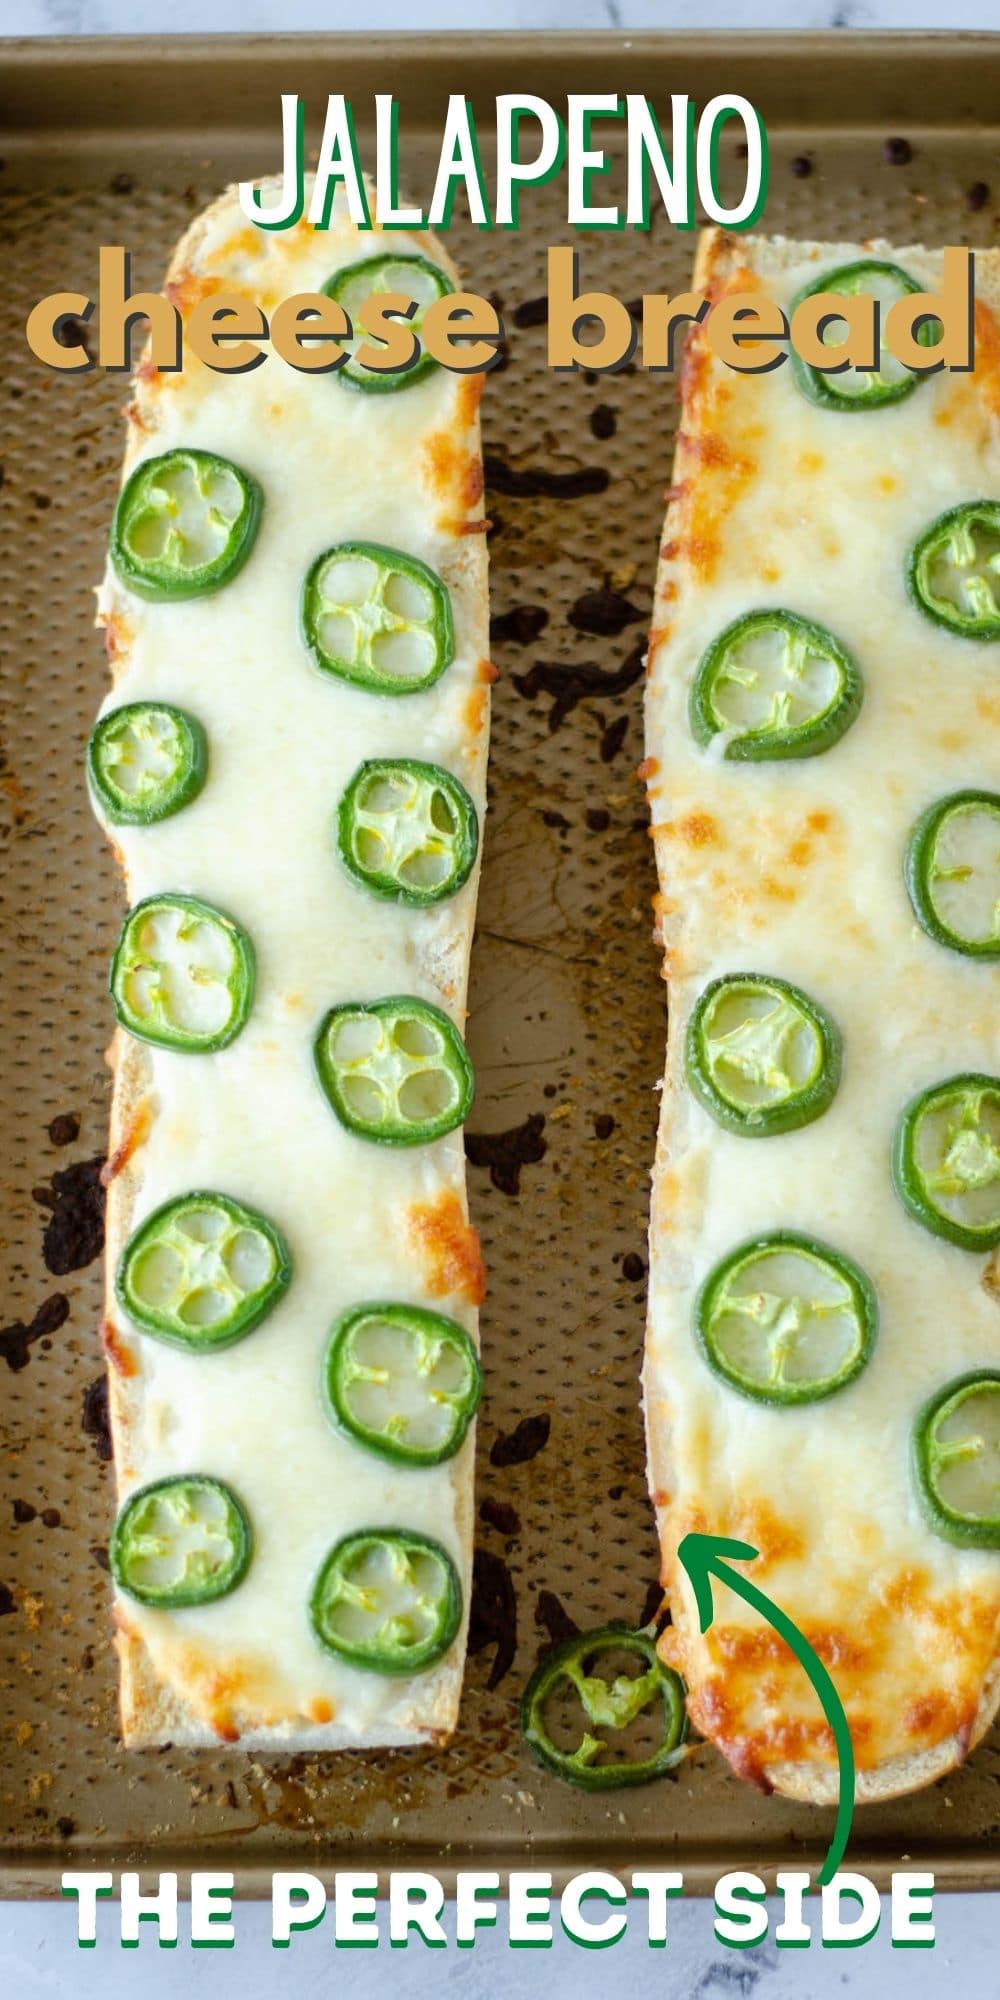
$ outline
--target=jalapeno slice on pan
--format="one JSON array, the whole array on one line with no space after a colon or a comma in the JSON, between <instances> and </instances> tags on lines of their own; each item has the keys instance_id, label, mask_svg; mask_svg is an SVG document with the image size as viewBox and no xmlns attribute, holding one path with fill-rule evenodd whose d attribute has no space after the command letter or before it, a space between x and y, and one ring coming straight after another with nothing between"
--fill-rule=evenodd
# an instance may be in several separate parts
<instances>
[{"instance_id":1,"label":"jalapeno slice on pan","mask_svg":"<svg viewBox=\"0 0 1000 2000\"><path fill-rule=\"evenodd\" d=\"M461 1589L454 1563L441 1544L412 1530L391 1527L365 1529L342 1538L330 1551L317 1576L310 1599L310 1617L319 1645L356 1667L388 1676L407 1676L423 1672L441 1658L454 1641L461 1621Z\"/></svg>"},{"instance_id":2,"label":"jalapeno slice on pan","mask_svg":"<svg viewBox=\"0 0 1000 2000\"><path fill-rule=\"evenodd\" d=\"M924 931L940 944L970 957L1000 958L1000 794L970 789L949 795L930 806L916 823L907 847L905 877L913 909Z\"/></svg>"},{"instance_id":3,"label":"jalapeno slice on pan","mask_svg":"<svg viewBox=\"0 0 1000 2000\"><path fill-rule=\"evenodd\" d=\"M718 977L705 988L691 1015L686 1038L685 1071L690 1088L717 1122L729 1130L747 1137L775 1136L809 1124L827 1110L838 1088L841 1069L840 1033L827 1013L801 989L775 977L752 973L735 973Z\"/></svg>"},{"instance_id":4,"label":"jalapeno slice on pan","mask_svg":"<svg viewBox=\"0 0 1000 2000\"><path fill-rule=\"evenodd\" d=\"M604 1791L651 1782L676 1766L684 1756L687 1722L683 1684L678 1675L660 1661L650 1633L612 1625L571 1637L541 1659L527 1685L521 1703L521 1730L532 1751L551 1772L589 1791Z\"/></svg>"},{"instance_id":5,"label":"jalapeno slice on pan","mask_svg":"<svg viewBox=\"0 0 1000 2000\"><path fill-rule=\"evenodd\" d=\"M398 293L416 302L416 307L407 324L419 334L427 308L439 298L455 290L444 272L424 257L381 254L362 260L335 273L322 288L324 293L341 305L350 317L355 337L343 343L351 356L337 373L339 378L368 393L386 393L408 388L439 366L432 355L423 348L411 368L382 372L367 370L355 359L356 349L366 342L379 347L385 344L379 340L370 340L363 323L362 308L375 295Z\"/></svg>"},{"instance_id":6,"label":"jalapeno slice on pan","mask_svg":"<svg viewBox=\"0 0 1000 2000\"><path fill-rule=\"evenodd\" d=\"M392 1462L415 1467L435 1466L452 1457L460 1448L480 1400L482 1381L478 1355L463 1326L439 1313L401 1303L371 1303L350 1308L335 1323L325 1355L323 1381L328 1411L337 1426L363 1446Z\"/></svg>"},{"instance_id":7,"label":"jalapeno slice on pan","mask_svg":"<svg viewBox=\"0 0 1000 2000\"><path fill-rule=\"evenodd\" d=\"M373 693L394 696L423 692L438 680L454 658L454 637L450 597L440 577L422 561L381 545L361 541L341 544L321 554L309 570L304 587L302 613L304 636L318 668Z\"/></svg>"},{"instance_id":8,"label":"jalapeno slice on pan","mask_svg":"<svg viewBox=\"0 0 1000 2000\"><path fill-rule=\"evenodd\" d=\"M955 1075L918 1094L905 1109L895 1134L891 1169L896 1190L908 1211L931 1232L965 1249L987 1250L1000 1243L1000 1078L978 1073Z\"/></svg>"},{"instance_id":9,"label":"jalapeno slice on pan","mask_svg":"<svg viewBox=\"0 0 1000 2000\"><path fill-rule=\"evenodd\" d=\"M413 996L396 996L369 1003L347 1003L333 1007L323 1020L313 1048L320 1082L336 1115L348 1130L368 1140L391 1145L416 1145L435 1140L462 1124L472 1104L475 1084L471 1063L459 1032L443 1010Z\"/></svg>"},{"instance_id":10,"label":"jalapeno slice on pan","mask_svg":"<svg viewBox=\"0 0 1000 2000\"><path fill-rule=\"evenodd\" d=\"M951 1380L926 1403L914 1426L912 1458L916 1487L927 1521L935 1533L952 1543L995 1548L1000 1547L1000 1374L981 1369Z\"/></svg>"},{"instance_id":11,"label":"jalapeno slice on pan","mask_svg":"<svg viewBox=\"0 0 1000 2000\"><path fill-rule=\"evenodd\" d=\"M240 1500L228 1485L216 1478L195 1474L170 1477L133 1492L119 1513L109 1547L110 1570L118 1587L143 1605L166 1610L205 1604L229 1594L243 1580L252 1558L253 1538L250 1522Z\"/></svg>"},{"instance_id":12,"label":"jalapeno slice on pan","mask_svg":"<svg viewBox=\"0 0 1000 2000\"><path fill-rule=\"evenodd\" d=\"M868 1363L877 1333L878 1313L874 1290L862 1270L842 1253L802 1233L779 1231L742 1243L716 1266L702 1286L695 1304L695 1331L707 1364L743 1396L769 1405L787 1406L817 1402L843 1389Z\"/></svg>"},{"instance_id":13,"label":"jalapeno slice on pan","mask_svg":"<svg viewBox=\"0 0 1000 2000\"><path fill-rule=\"evenodd\" d=\"M250 937L231 916L196 897L166 892L146 898L132 909L125 921L111 965L109 987L119 1023L134 1036L149 1043L189 1053L210 1053L225 1048L240 1033L251 1011L255 986L255 957Z\"/></svg>"},{"instance_id":14,"label":"jalapeno slice on pan","mask_svg":"<svg viewBox=\"0 0 1000 2000\"><path fill-rule=\"evenodd\" d=\"M201 723L186 711L164 703L136 702L112 710L99 720L90 737L87 750L87 772L93 796L102 814L114 824L147 825L163 820L193 801L203 788L207 772L207 740Z\"/></svg>"},{"instance_id":15,"label":"jalapeno slice on pan","mask_svg":"<svg viewBox=\"0 0 1000 2000\"><path fill-rule=\"evenodd\" d=\"M232 580L247 560L259 529L264 496L256 480L235 464L212 453L193 448L180 448L141 462L126 481L116 507L111 534L111 558L119 577L133 593L148 599L179 600L213 592Z\"/></svg>"},{"instance_id":16,"label":"jalapeno slice on pan","mask_svg":"<svg viewBox=\"0 0 1000 2000\"><path fill-rule=\"evenodd\" d=\"M761 761L815 756L831 748L844 734L859 713L863 692L861 675L850 653L833 634L820 625L784 609L762 610L743 614L714 639L702 658L691 689L689 712L691 730L697 741L706 746L722 733L725 758L740 761Z\"/></svg>"},{"instance_id":17,"label":"jalapeno slice on pan","mask_svg":"<svg viewBox=\"0 0 1000 2000\"><path fill-rule=\"evenodd\" d=\"M458 780L435 764L401 758L368 760L359 767L340 799L337 816L338 849L344 865L357 884L381 898L420 908L443 901L464 885L474 865L478 842L478 820L472 800Z\"/></svg>"},{"instance_id":18,"label":"jalapeno slice on pan","mask_svg":"<svg viewBox=\"0 0 1000 2000\"><path fill-rule=\"evenodd\" d=\"M260 1213L216 1191L195 1191L164 1203L149 1215L126 1244L116 1272L115 1291L120 1308L137 1327L169 1344L200 1353L223 1349L246 1337L272 1311L291 1281L291 1255L280 1231Z\"/></svg>"},{"instance_id":19,"label":"jalapeno slice on pan","mask_svg":"<svg viewBox=\"0 0 1000 2000\"><path fill-rule=\"evenodd\" d=\"M915 605L931 620L958 635L981 641L1000 641L1000 501L980 500L963 503L941 514L917 540L907 561L907 586Z\"/></svg>"},{"instance_id":20,"label":"jalapeno slice on pan","mask_svg":"<svg viewBox=\"0 0 1000 2000\"><path fill-rule=\"evenodd\" d=\"M792 370L797 386L808 399L824 408L842 411L865 411L895 403L909 396L921 380L920 374L909 369L893 355L882 338L877 371L848 366L833 375L808 365L792 350ZM793 302L792 312L806 299L824 291L851 297L859 295L878 298L880 306L880 331L884 333L884 321L893 303L922 289L915 280L895 263L877 260L861 260L830 270L802 290ZM835 348L845 340L844 322L835 320L821 333L823 344ZM940 337L940 323L927 321L916 335L920 344L931 348Z\"/></svg>"}]
</instances>

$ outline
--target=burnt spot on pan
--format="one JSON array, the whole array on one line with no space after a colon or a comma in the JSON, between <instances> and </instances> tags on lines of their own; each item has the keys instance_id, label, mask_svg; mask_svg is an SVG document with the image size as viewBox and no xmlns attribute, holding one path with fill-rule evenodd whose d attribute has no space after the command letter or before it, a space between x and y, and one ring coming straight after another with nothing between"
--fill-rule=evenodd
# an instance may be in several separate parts
<instances>
[{"instance_id":1,"label":"burnt spot on pan","mask_svg":"<svg viewBox=\"0 0 1000 2000\"><path fill-rule=\"evenodd\" d=\"M494 1441L489 1453L490 1463L495 1468L513 1467L528 1462L538 1455L548 1443L551 1427L551 1418L548 1412L542 1412L521 1419L512 1432L498 1435Z\"/></svg>"},{"instance_id":2,"label":"burnt spot on pan","mask_svg":"<svg viewBox=\"0 0 1000 2000\"><path fill-rule=\"evenodd\" d=\"M617 413L613 406L599 403L590 414L589 423L592 434L598 441L607 441L617 433Z\"/></svg>"},{"instance_id":3,"label":"burnt spot on pan","mask_svg":"<svg viewBox=\"0 0 1000 2000\"><path fill-rule=\"evenodd\" d=\"M644 642L637 645L620 666L608 670L592 660L574 663L536 660L525 673L512 675L514 687L526 699L533 700L540 694L547 694L553 700L548 719L550 732L555 732L580 702L589 699L610 699L625 693L642 677L645 648Z\"/></svg>"},{"instance_id":4,"label":"burnt spot on pan","mask_svg":"<svg viewBox=\"0 0 1000 2000\"><path fill-rule=\"evenodd\" d=\"M623 715L607 725L602 732L599 748L600 760L606 764L612 762L622 749L627 735L629 718Z\"/></svg>"},{"instance_id":5,"label":"burnt spot on pan","mask_svg":"<svg viewBox=\"0 0 1000 2000\"><path fill-rule=\"evenodd\" d=\"M638 1628L641 1629L655 1621L660 1624L664 1607L664 1587L657 1578L647 1588L642 1610L638 1620ZM669 1622L669 1617L661 1622Z\"/></svg>"},{"instance_id":6,"label":"burnt spot on pan","mask_svg":"<svg viewBox=\"0 0 1000 2000\"><path fill-rule=\"evenodd\" d=\"M107 1378L102 1374L84 1388L82 1398L81 1427L85 1435L93 1440L97 1457L103 1463L112 1461L113 1453L109 1414Z\"/></svg>"},{"instance_id":7,"label":"burnt spot on pan","mask_svg":"<svg viewBox=\"0 0 1000 2000\"><path fill-rule=\"evenodd\" d=\"M511 1572L503 1558L477 1544L474 1550L470 1614L467 1650L472 1657L492 1645L496 1648L486 1684L487 1691L493 1691L507 1674L515 1658L517 1642L517 1603Z\"/></svg>"},{"instance_id":8,"label":"burnt spot on pan","mask_svg":"<svg viewBox=\"0 0 1000 2000\"><path fill-rule=\"evenodd\" d=\"M75 1143L80 1133L80 1117L72 1112L58 1115L52 1119L47 1128L49 1140L54 1146L61 1147Z\"/></svg>"},{"instance_id":9,"label":"burnt spot on pan","mask_svg":"<svg viewBox=\"0 0 1000 2000\"><path fill-rule=\"evenodd\" d=\"M57 1293L44 1300L30 1323L13 1322L0 1330L0 1355L12 1372L19 1372L28 1366L32 1344L54 1333L68 1319L70 1308L65 1294Z\"/></svg>"},{"instance_id":10,"label":"burnt spot on pan","mask_svg":"<svg viewBox=\"0 0 1000 2000\"><path fill-rule=\"evenodd\" d=\"M515 307L512 315L513 323L520 331L547 324L549 313L549 302L546 294L523 302Z\"/></svg>"},{"instance_id":11,"label":"burnt spot on pan","mask_svg":"<svg viewBox=\"0 0 1000 2000\"><path fill-rule=\"evenodd\" d=\"M980 180L971 184L965 193L965 206L972 213L980 212L987 204L990 198L990 189L986 182Z\"/></svg>"},{"instance_id":12,"label":"burnt spot on pan","mask_svg":"<svg viewBox=\"0 0 1000 2000\"><path fill-rule=\"evenodd\" d=\"M894 136L885 140L883 148L883 156L887 164L895 166L909 165L913 157L913 150L910 142L903 136Z\"/></svg>"},{"instance_id":13,"label":"burnt spot on pan","mask_svg":"<svg viewBox=\"0 0 1000 2000\"><path fill-rule=\"evenodd\" d=\"M487 453L483 460L488 491L509 497L569 500L604 493L610 484L610 474L602 467L582 467L566 472L556 472L541 466L514 467L498 455Z\"/></svg>"},{"instance_id":14,"label":"burnt spot on pan","mask_svg":"<svg viewBox=\"0 0 1000 2000\"><path fill-rule=\"evenodd\" d=\"M646 614L621 593L605 585L583 592L572 604L567 613L568 623L580 632L597 636L617 636L628 624L643 621Z\"/></svg>"},{"instance_id":15,"label":"burnt spot on pan","mask_svg":"<svg viewBox=\"0 0 1000 2000\"><path fill-rule=\"evenodd\" d=\"M515 1198L519 1195L521 1170L525 1166L539 1163L547 1152L547 1143L544 1137L545 1116L541 1113L532 1113L518 1126L499 1133L483 1134L466 1131L464 1137L466 1158L472 1166L489 1168L491 1184L501 1193Z\"/></svg>"},{"instance_id":16,"label":"burnt spot on pan","mask_svg":"<svg viewBox=\"0 0 1000 2000\"><path fill-rule=\"evenodd\" d=\"M536 1626L547 1634L548 1643L543 1650L548 1650L548 1644L556 1645L579 1635L581 1628L565 1609L559 1597L549 1589L541 1589L536 1602L534 1616Z\"/></svg>"},{"instance_id":17,"label":"burnt spot on pan","mask_svg":"<svg viewBox=\"0 0 1000 2000\"><path fill-rule=\"evenodd\" d=\"M0 1584L0 1616L10 1615L16 1610L16 1606L12 1591L6 1584Z\"/></svg>"},{"instance_id":18,"label":"burnt spot on pan","mask_svg":"<svg viewBox=\"0 0 1000 2000\"><path fill-rule=\"evenodd\" d=\"M51 1211L44 1232L42 1250L46 1266L53 1275L63 1276L87 1266L101 1254L104 1246L104 1218L105 1196L100 1177L104 1159L99 1157L53 1172L50 1185L33 1189L33 1199L42 1207Z\"/></svg>"},{"instance_id":19,"label":"burnt spot on pan","mask_svg":"<svg viewBox=\"0 0 1000 2000\"><path fill-rule=\"evenodd\" d=\"M509 1503L488 1496L480 1503L479 1516L485 1525L495 1528L499 1533L509 1538L517 1536L521 1530L521 1521L516 1509Z\"/></svg>"},{"instance_id":20,"label":"burnt spot on pan","mask_svg":"<svg viewBox=\"0 0 1000 2000\"><path fill-rule=\"evenodd\" d=\"M491 645L509 643L524 646L535 642L549 622L549 614L545 607L525 604L511 607L506 613L491 616L490 625Z\"/></svg>"}]
</instances>

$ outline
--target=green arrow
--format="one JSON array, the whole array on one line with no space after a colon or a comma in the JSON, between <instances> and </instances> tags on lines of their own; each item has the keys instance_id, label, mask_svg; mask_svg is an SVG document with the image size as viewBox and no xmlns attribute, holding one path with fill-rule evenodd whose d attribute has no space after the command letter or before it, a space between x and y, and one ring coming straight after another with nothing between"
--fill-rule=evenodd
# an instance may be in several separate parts
<instances>
[{"instance_id":1,"label":"green arrow","mask_svg":"<svg viewBox=\"0 0 1000 2000\"><path fill-rule=\"evenodd\" d=\"M778 1605L723 1559L756 1560L760 1551L745 1542L699 1533L688 1533L678 1547L678 1558L686 1571L695 1595L702 1634L712 1625L714 1613L711 1577L715 1576L760 1613L786 1643L804 1669L815 1690L833 1735L839 1763L839 1798L833 1838L816 1883L821 1887L830 1882L844 1859L854 1812L855 1770L853 1747L845 1711L830 1674L805 1636Z\"/></svg>"}]
</instances>

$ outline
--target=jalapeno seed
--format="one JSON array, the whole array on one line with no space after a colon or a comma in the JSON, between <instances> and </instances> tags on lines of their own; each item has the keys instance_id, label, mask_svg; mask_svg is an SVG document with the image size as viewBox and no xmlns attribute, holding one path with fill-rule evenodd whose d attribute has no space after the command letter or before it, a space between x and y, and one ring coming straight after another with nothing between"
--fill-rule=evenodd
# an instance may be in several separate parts
<instances>
[{"instance_id":1,"label":"jalapeno seed","mask_svg":"<svg viewBox=\"0 0 1000 2000\"><path fill-rule=\"evenodd\" d=\"M378 255L356 262L335 273L321 289L344 308L351 321L354 336L342 343L350 356L337 375L353 387L369 393L384 393L405 390L440 366L423 347L411 368L383 372L363 367L355 357L360 345L384 346L384 342L367 335L362 311L371 297L396 292L415 302L415 310L408 318L408 325L419 335L428 307L441 297L453 292L453 285L441 269L421 256Z\"/></svg>"},{"instance_id":2,"label":"jalapeno seed","mask_svg":"<svg viewBox=\"0 0 1000 2000\"><path fill-rule=\"evenodd\" d=\"M403 758L370 760L360 765L340 799L337 816L338 849L345 868L359 886L384 899L419 908L438 903L455 894L471 874L478 846L478 820L473 802L458 780L436 765Z\"/></svg>"},{"instance_id":3,"label":"jalapeno seed","mask_svg":"<svg viewBox=\"0 0 1000 2000\"><path fill-rule=\"evenodd\" d=\"M327 1408L335 1424L362 1446L395 1463L417 1467L436 1465L452 1457L460 1449L479 1403L482 1381L479 1361L469 1335L457 1322L433 1311L401 1303L373 1303L350 1308L333 1327L324 1362L324 1388Z\"/></svg>"},{"instance_id":4,"label":"jalapeno seed","mask_svg":"<svg viewBox=\"0 0 1000 2000\"><path fill-rule=\"evenodd\" d=\"M927 1401L914 1426L912 1459L916 1490L931 1529L944 1539L957 1544L1000 1548L1000 1374L984 1369L953 1379Z\"/></svg>"},{"instance_id":5,"label":"jalapeno seed","mask_svg":"<svg viewBox=\"0 0 1000 2000\"><path fill-rule=\"evenodd\" d=\"M245 1578L253 1553L253 1534L246 1511L234 1491L219 1479L193 1474L166 1478L132 1493L119 1513L109 1547L109 1568L118 1587L143 1605L168 1610L208 1603L229 1594Z\"/></svg>"},{"instance_id":6,"label":"jalapeno seed","mask_svg":"<svg viewBox=\"0 0 1000 2000\"><path fill-rule=\"evenodd\" d=\"M113 824L147 825L162 821L193 801L203 788L207 772L207 740L201 724L186 711L164 703L137 702L114 709L99 719L90 737L87 752L87 770L91 791L99 811Z\"/></svg>"},{"instance_id":7,"label":"jalapeno seed","mask_svg":"<svg viewBox=\"0 0 1000 2000\"><path fill-rule=\"evenodd\" d=\"M454 1563L440 1543L413 1531L390 1527L366 1529L342 1538L330 1551L319 1572L310 1598L310 1617L319 1645L356 1667L388 1676L407 1676L425 1671L449 1650L461 1624L462 1593Z\"/></svg>"},{"instance_id":8,"label":"jalapeno seed","mask_svg":"<svg viewBox=\"0 0 1000 2000\"><path fill-rule=\"evenodd\" d=\"M291 1281L291 1258L286 1242L278 1229L259 1212L219 1192L195 1191L162 1204L137 1228L122 1252L114 1285L119 1305L136 1327L168 1343L199 1354L225 1348L246 1337L273 1309Z\"/></svg>"},{"instance_id":9,"label":"jalapeno seed","mask_svg":"<svg viewBox=\"0 0 1000 2000\"><path fill-rule=\"evenodd\" d=\"M698 665L689 700L690 727L696 740L706 746L721 736L724 756L733 761L760 761L798 758L819 754L833 747L858 716L863 694L861 675L850 653L830 631L785 609L751 611L735 620L711 643Z\"/></svg>"},{"instance_id":10,"label":"jalapeno seed","mask_svg":"<svg viewBox=\"0 0 1000 2000\"><path fill-rule=\"evenodd\" d=\"M261 488L252 476L226 459L189 446L141 461L126 481L116 506L110 544L112 562L122 581L137 595L150 599L179 600L215 591L233 580L248 558L258 532L263 504Z\"/></svg>"},{"instance_id":11,"label":"jalapeno seed","mask_svg":"<svg viewBox=\"0 0 1000 2000\"><path fill-rule=\"evenodd\" d=\"M705 989L693 1009L686 1036L685 1071L689 1086L710 1114L727 1129L751 1138L778 1135L808 1124L824 1113L837 1091L841 1070L841 1039L831 1017L801 989L780 979L753 973L733 973L716 978Z\"/></svg>"},{"instance_id":12,"label":"jalapeno seed","mask_svg":"<svg viewBox=\"0 0 1000 2000\"><path fill-rule=\"evenodd\" d=\"M475 1086L471 1063L458 1030L442 1010L413 996L400 996L369 1003L348 1003L333 1007L322 1021L314 1046L319 1081L337 1117L349 1131L368 1140L393 1145L415 1145L435 1140L462 1124L471 1106Z\"/></svg>"},{"instance_id":13,"label":"jalapeno seed","mask_svg":"<svg viewBox=\"0 0 1000 2000\"><path fill-rule=\"evenodd\" d=\"M135 906L126 918L111 965L109 986L119 1024L134 1036L152 1044L189 1053L212 1053L229 1045L243 1029L251 1011L255 987L255 956L250 938L238 923L224 912L192 896L168 893L149 897Z\"/></svg>"},{"instance_id":14,"label":"jalapeno seed","mask_svg":"<svg viewBox=\"0 0 1000 2000\"><path fill-rule=\"evenodd\" d=\"M521 1702L521 1733L541 1763L558 1776L588 1791L604 1791L651 1782L677 1766L686 1753L687 1720L683 1681L659 1659L650 1633L610 1626L570 1637L543 1658L529 1680Z\"/></svg>"},{"instance_id":15,"label":"jalapeno seed","mask_svg":"<svg viewBox=\"0 0 1000 2000\"><path fill-rule=\"evenodd\" d=\"M919 537L908 558L906 576L910 597L927 618L959 636L985 641L1000 640L1000 501L981 500L964 503L941 514Z\"/></svg>"},{"instance_id":16,"label":"jalapeno seed","mask_svg":"<svg viewBox=\"0 0 1000 2000\"><path fill-rule=\"evenodd\" d=\"M817 1402L845 1388L867 1365L876 1339L878 1315L875 1293L867 1277L853 1261L829 1246L797 1232L779 1231L740 1244L714 1268L700 1289L695 1306L695 1334L708 1365L742 1395L768 1405L787 1406Z\"/></svg>"},{"instance_id":17,"label":"jalapeno seed","mask_svg":"<svg viewBox=\"0 0 1000 2000\"><path fill-rule=\"evenodd\" d=\"M898 1125L893 1144L892 1173L897 1193L910 1214L931 1232L967 1250L991 1249L1000 1242L1000 1077L963 1072L920 1092L907 1106Z\"/></svg>"},{"instance_id":18,"label":"jalapeno seed","mask_svg":"<svg viewBox=\"0 0 1000 2000\"><path fill-rule=\"evenodd\" d=\"M908 843L905 867L906 885L917 920L931 938L950 949L970 957L993 958L1000 956L1000 794L968 789L938 800L919 818Z\"/></svg>"}]
</instances>

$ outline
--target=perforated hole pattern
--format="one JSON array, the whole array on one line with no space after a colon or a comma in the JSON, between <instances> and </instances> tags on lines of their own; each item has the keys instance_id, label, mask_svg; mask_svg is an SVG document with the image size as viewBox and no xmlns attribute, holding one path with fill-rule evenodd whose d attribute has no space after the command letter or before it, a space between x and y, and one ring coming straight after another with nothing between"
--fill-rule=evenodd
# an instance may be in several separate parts
<instances>
[{"instance_id":1,"label":"perforated hole pattern","mask_svg":"<svg viewBox=\"0 0 1000 2000\"><path fill-rule=\"evenodd\" d=\"M91 606L123 449L122 377L50 375L28 355L22 329L32 302L57 285L93 286L99 243L127 242L141 284L157 286L176 236L225 182L273 157L276 116L256 133L200 137L197 158L168 132L146 131L138 165L121 138L52 156L43 135L1 174L5 285L2 643L3 714L0 1005L2 1012L3 1247L8 1331L1 1336L3 1761L0 1802L7 1891L56 1884L58 1866L146 1862L235 1866L247 1888L269 1867L411 1860L446 1868L471 1855L488 1864L683 1861L692 1887L729 1865L778 1864L817 1844L827 1818L758 1797L702 1748L672 1782L606 1800L578 1796L537 1770L517 1740L517 1696L547 1637L539 1617L549 1591L580 1626L641 1617L658 1558L645 1487L637 1378L643 1329L646 1207L666 1013L651 936L652 859L640 786L642 680L635 659L644 642L675 418L673 383L633 370L597 381L545 369L545 330L524 307L545 292L544 245L566 240L560 182L526 200L523 233L480 234L459 221L451 238L474 288L497 294L506 316L510 356L483 399L497 665L490 809L472 992L471 1046L480 1085L472 1130L496 1135L534 1119L517 1195L506 1163L470 1166L471 1201L489 1264L477 1499L484 1582L496 1588L506 1561L517 1608L517 1658L491 1691L492 1643L470 1659L459 1734L446 1750L375 1757L258 1758L236 1751L123 1754L118 1743L104 1546L112 1517L112 1473L80 1425L84 1392L99 1379L100 1260L56 1277L41 1257L51 1173L100 1157L106 1138L107 956L122 910L119 880L87 808L81 758L106 673ZM884 233L899 242L989 240L1000 180L995 138L928 133L905 168L883 159L885 129L773 131L768 229L809 236ZM972 1879L1000 1823L1000 1764L995 1743L932 1792L863 1815L853 1861L878 1873L904 1854L937 1862L940 1881ZM693 242L656 220L649 235L587 233L579 241L583 281L626 298L687 283ZM555 499L508 491L503 468L607 475L606 489ZM519 1466L494 1466L490 1452L524 1417L551 1419L545 1448ZM434 154L418 111L407 118L407 176L426 198ZM567 698L582 664L619 679L562 709L538 663L556 663ZM610 587L620 594L621 630L598 633L583 595ZM18 1335L58 1293L69 1305L48 1307L49 1334ZM970 213L965 190L993 182L995 202Z\"/></svg>"}]
</instances>

